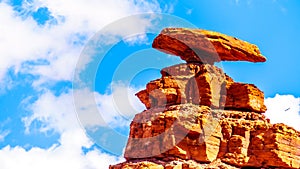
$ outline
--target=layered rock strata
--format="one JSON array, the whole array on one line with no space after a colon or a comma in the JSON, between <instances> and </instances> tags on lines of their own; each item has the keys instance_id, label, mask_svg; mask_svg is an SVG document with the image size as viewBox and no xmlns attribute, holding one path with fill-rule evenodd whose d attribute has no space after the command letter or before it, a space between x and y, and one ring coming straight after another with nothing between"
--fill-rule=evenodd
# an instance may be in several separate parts
<instances>
[{"instance_id":1,"label":"layered rock strata","mask_svg":"<svg viewBox=\"0 0 300 169\"><path fill-rule=\"evenodd\" d=\"M257 46L230 36L225 35L220 33L210 31L197 29L177 28L167 28L162 30L160 34L156 37L153 43L153 47L164 52L178 56L185 61L190 62L212 63L222 61L240 61L261 62L265 62L266 58L261 54Z\"/></svg>"},{"instance_id":2,"label":"layered rock strata","mask_svg":"<svg viewBox=\"0 0 300 169\"><path fill-rule=\"evenodd\" d=\"M254 85L250 84L236 83L219 68L215 66L207 64L187 63L189 64L181 64L165 68L161 72L162 76L160 79L154 80L147 84L146 89L139 92L136 95L147 108L154 107L158 107L175 104L190 103L209 106L213 108L219 108L243 110L256 111L261 113L266 111L266 107L264 104L264 94Z\"/></svg>"},{"instance_id":3,"label":"layered rock strata","mask_svg":"<svg viewBox=\"0 0 300 169\"><path fill-rule=\"evenodd\" d=\"M254 85L235 82L219 68L209 63L222 60L243 60L256 62L266 60L255 46L228 36L207 31L176 28L174 29L166 29L153 41L153 46L169 53L180 55L187 63L171 66L161 70L161 78L152 81L147 84L146 89L135 94L148 109L135 116L130 126L130 133L124 155L126 162L110 166L110 169L200 169L205 168L209 169L216 168L230 169L243 168L300 168L300 132L283 124L272 124L264 116L265 109L263 92ZM211 57L210 61L204 62L193 58L198 57L181 45L178 40L186 40L184 46L197 45L197 50L206 50L205 57ZM216 60L210 52L214 49L220 56L220 60ZM208 42L202 39L209 39L213 48L202 45ZM171 41L162 34L172 35ZM236 50L244 54L241 56ZM217 43L214 41L222 41Z\"/></svg>"},{"instance_id":4,"label":"layered rock strata","mask_svg":"<svg viewBox=\"0 0 300 169\"><path fill-rule=\"evenodd\" d=\"M143 161L147 161L152 158L166 162L164 168L171 161L190 160L199 165L212 163L219 159L223 163L237 167L267 167L296 168L300 168L300 133L289 127L283 124L272 125L268 121L262 114L251 112L247 112L231 110L224 110L212 109L206 106L201 106L187 103L187 104L174 105L163 108L153 108L136 115L130 127L130 134L127 146L125 150L125 158L129 161L135 161L142 162L136 159L143 159ZM125 165L129 163L127 162L119 166Z\"/></svg>"}]
</instances>

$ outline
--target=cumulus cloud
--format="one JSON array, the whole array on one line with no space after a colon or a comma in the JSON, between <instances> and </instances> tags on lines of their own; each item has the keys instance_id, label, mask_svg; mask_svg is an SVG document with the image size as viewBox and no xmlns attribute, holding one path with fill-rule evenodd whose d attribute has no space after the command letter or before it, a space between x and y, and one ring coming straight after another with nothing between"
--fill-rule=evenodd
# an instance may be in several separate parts
<instances>
[{"instance_id":1,"label":"cumulus cloud","mask_svg":"<svg viewBox=\"0 0 300 169\"><path fill-rule=\"evenodd\" d=\"M20 72L38 76L40 78L33 84L36 86L49 81L72 80L73 74L77 60L84 45L91 36L95 34L98 30L111 23L123 17L144 12L161 12L159 5L156 1L112 0L99 1L95 0L88 1L80 0L73 1L69 0L64 1L54 0L50 0L40 1L36 0L31 2L23 3L22 10L27 12L19 13L13 10L13 7L4 2L0 2L0 21L1 25L0 44L1 48L0 51L2 59L0 65L0 79L3 81L9 68L13 68L16 73ZM112 32L113 34L122 33L135 29L144 30L151 25L151 19L140 19L123 27L121 32ZM41 26L35 21L30 13L36 12L41 7L48 9L51 16L51 19Z\"/></svg>"},{"instance_id":2,"label":"cumulus cloud","mask_svg":"<svg viewBox=\"0 0 300 169\"><path fill-rule=\"evenodd\" d=\"M81 169L108 168L109 164L116 163L124 159L106 154L97 149L94 149L85 153L82 151L82 147L90 147L94 144L85 131L82 122L88 122L88 126L107 126L111 124L115 127L129 127L124 125L128 125L134 114L145 108L142 105L134 95L137 89L120 83L112 85L113 87L111 94L100 94L96 92L92 92L87 90L83 91L73 91L80 93L79 107L85 110L81 112L86 121L78 116L75 105L73 101L73 92L69 91L58 96L54 95L50 90L42 94L33 104L25 100L22 104L29 104L25 107L32 112L32 115L22 118L28 133L32 130L41 132L54 131L60 134L59 144L54 145L48 149L43 149L35 147L27 151L21 147L13 147L7 146L0 150L0 167L5 169L24 168L38 169L39 168L75 168ZM115 98L129 101L123 104L116 103ZM85 99L94 95L95 100L91 103ZM98 111L96 115L90 110L94 105ZM40 122L39 128L34 128L33 122ZM103 121L94 120L101 113ZM18 163L15 162L16 158L20 160Z\"/></svg>"},{"instance_id":3,"label":"cumulus cloud","mask_svg":"<svg viewBox=\"0 0 300 169\"><path fill-rule=\"evenodd\" d=\"M117 127L123 127L129 123L135 114L142 111L145 108L134 94L139 90L121 83L112 85L112 90L110 94L100 94L97 92L93 92L87 89L79 90L75 90L73 94L71 90L56 97L50 90L41 95L34 103L26 102L23 103L32 114L23 118L24 123L26 128L26 132L30 132L31 125L34 121L41 122L42 125L38 128L41 132L45 132L53 130L59 133L63 133L70 130L81 128L79 122L85 127L89 127L106 126L111 125Z\"/></svg>"},{"instance_id":4,"label":"cumulus cloud","mask_svg":"<svg viewBox=\"0 0 300 169\"><path fill-rule=\"evenodd\" d=\"M46 132L49 131L54 130L59 133L62 133L66 131L78 128L77 119L72 101L72 95L69 93L64 93L59 96L55 96L52 92L48 91L43 94L33 103L31 103L29 98L28 103L24 102L22 104L29 104L25 106L32 114L23 118L24 125L28 134L30 132L31 124L35 121L41 122L41 127L38 129L42 132Z\"/></svg>"},{"instance_id":5,"label":"cumulus cloud","mask_svg":"<svg viewBox=\"0 0 300 169\"><path fill-rule=\"evenodd\" d=\"M276 94L274 98L266 98L265 103L268 109L266 113L265 112L266 117L270 119L271 123L283 123L295 128L296 129L300 131L300 122L299 124L300 118L300 98L297 98L292 95L282 95Z\"/></svg>"},{"instance_id":6,"label":"cumulus cloud","mask_svg":"<svg viewBox=\"0 0 300 169\"><path fill-rule=\"evenodd\" d=\"M87 89L74 90L73 95L74 99L73 110L75 112L83 127L92 128L99 126L108 126L121 127L128 126L131 120L135 114L142 111L145 107L138 99L134 94L141 89L134 88L121 83L112 85L112 92L108 94L100 94L97 92L93 92ZM68 94L68 97L71 97L71 94ZM66 98L62 100L67 100ZM67 101L70 102L70 100Z\"/></svg>"},{"instance_id":7,"label":"cumulus cloud","mask_svg":"<svg viewBox=\"0 0 300 169\"><path fill-rule=\"evenodd\" d=\"M81 120L77 111L78 106L82 109L88 125L93 126L97 125L116 124L123 127L135 113L143 108L133 95L136 89L120 85L115 86L111 93L102 95L96 92L85 89L75 91L69 90L63 93L55 94L42 84L54 83L61 81L72 81L77 60L86 42L100 29L122 17L145 12L162 12L157 1L135 0L106 0L102 1L94 0L78 0L74 1L68 0L63 1L57 0L35 0L31 1L24 1L20 11L16 11L5 1L0 1L0 22L1 26L0 43L1 60L0 65L0 79L1 91L6 86L15 82L10 78L9 69L13 74L29 74L37 77L32 84L39 93L37 100L32 103L30 99L22 101L30 114L22 119L28 134L32 131L35 122L40 124L37 129L41 132L53 131L60 134L59 143L47 149L36 147L26 150L22 147L12 147L8 145L0 150L0 169L7 169L28 168L32 169L49 168L66 168L83 169L108 168L109 164L115 163L123 159L102 152L96 148L84 153L82 147L90 148L94 144L86 134L80 123ZM121 32L117 30L111 30L110 34L121 34L135 30L142 31L151 25L151 18L143 18L123 27ZM51 17L45 24L38 24L31 14L41 8L47 8ZM98 112L102 112L103 121L93 120L92 107L96 108ZM9 134L9 130L1 130L0 135L0 142ZM73 103L73 94L81 97L79 105ZM127 99L127 103L115 103L116 98ZM85 100L90 95L94 95L93 100L96 104L91 104L90 100ZM139 40L127 38L129 42ZM125 95L123 91L128 91Z\"/></svg>"},{"instance_id":8,"label":"cumulus cloud","mask_svg":"<svg viewBox=\"0 0 300 169\"><path fill-rule=\"evenodd\" d=\"M98 106L98 110L102 113L105 120L106 121L114 126L122 125L123 124L128 126L132 119L134 115L142 111L145 107L135 95L135 93L136 93L142 89L137 89L133 87L131 87L121 83L116 83L118 84L112 84L112 90L111 94L100 95L96 95L96 101ZM107 113L111 114L108 117ZM115 118L115 117L119 117L120 118Z\"/></svg>"},{"instance_id":9,"label":"cumulus cloud","mask_svg":"<svg viewBox=\"0 0 300 169\"><path fill-rule=\"evenodd\" d=\"M107 168L111 164L119 162L122 158L104 153L97 149L92 149L85 153L82 149L84 147L90 148L94 144L86 134L85 130L80 125L77 118L73 102L72 93L66 93L56 96L48 90L42 95L32 104L25 101L23 104L28 103L27 108L31 110L32 114L29 116L22 118L28 133L32 130L38 130L41 132L54 131L60 134L59 144L55 144L46 150L38 147L34 147L29 150L26 150L22 147L11 147L8 145L0 150L0 157L1 161L0 166L1 169L12 169L25 168L36 169L43 168L47 169L60 168L90 169ZM41 124L39 128L33 129L32 122L38 122Z\"/></svg>"},{"instance_id":10,"label":"cumulus cloud","mask_svg":"<svg viewBox=\"0 0 300 169\"><path fill-rule=\"evenodd\" d=\"M60 145L54 145L48 149L43 149L35 147L27 151L21 147L13 147L7 146L0 150L0 165L1 169L18 169L22 168L27 169L38 169L42 168L45 169L62 168L85 169L108 168L109 165L116 163L123 159L102 152L96 149L94 149L86 153L82 153L82 146L89 146L92 144L88 139L85 134L83 130L77 129L79 130L75 130L63 133L60 139Z\"/></svg>"}]
</instances>

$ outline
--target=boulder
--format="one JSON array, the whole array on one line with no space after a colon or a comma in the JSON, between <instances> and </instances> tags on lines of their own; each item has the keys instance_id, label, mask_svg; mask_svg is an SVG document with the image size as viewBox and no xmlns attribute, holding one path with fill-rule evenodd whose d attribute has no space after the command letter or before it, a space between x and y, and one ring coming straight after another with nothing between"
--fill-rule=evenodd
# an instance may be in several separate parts
<instances>
[{"instance_id":1,"label":"boulder","mask_svg":"<svg viewBox=\"0 0 300 169\"><path fill-rule=\"evenodd\" d=\"M183 60L189 62L193 62L213 64L214 62L227 61L238 61L261 62L265 62L266 58L261 54L257 46L236 38L216 32L198 29L180 28L164 28L161 32L154 40L152 46L157 49L163 52L174 55L179 56Z\"/></svg>"}]
</instances>

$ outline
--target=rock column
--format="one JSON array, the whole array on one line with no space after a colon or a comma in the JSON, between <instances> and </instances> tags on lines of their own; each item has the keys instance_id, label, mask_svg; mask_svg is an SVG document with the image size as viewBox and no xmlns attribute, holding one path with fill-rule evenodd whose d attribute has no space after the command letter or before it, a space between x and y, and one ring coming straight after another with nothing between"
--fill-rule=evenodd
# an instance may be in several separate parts
<instances>
[{"instance_id":1,"label":"rock column","mask_svg":"<svg viewBox=\"0 0 300 169\"><path fill-rule=\"evenodd\" d=\"M147 83L146 89L135 94L148 109L135 116L130 126L130 133L125 153L126 162L110 166L110 169L140 169L144 168L161 169L232 168L252 167L261 168L300 168L300 133L294 129L283 124L270 124L263 114L266 110L263 92L254 85L236 82L219 68L214 66L214 62L225 61L239 61L262 62L266 60L264 56L260 54L258 47L233 37L214 32L194 29L176 28L165 28L154 40L153 47L161 51L178 56L187 62L161 69L161 78Z\"/></svg>"}]
</instances>

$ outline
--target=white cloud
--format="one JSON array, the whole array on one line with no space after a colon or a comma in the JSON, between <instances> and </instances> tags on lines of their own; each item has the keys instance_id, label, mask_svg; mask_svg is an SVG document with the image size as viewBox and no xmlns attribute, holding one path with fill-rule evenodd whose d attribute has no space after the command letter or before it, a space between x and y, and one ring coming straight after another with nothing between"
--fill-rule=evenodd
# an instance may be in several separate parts
<instances>
[{"instance_id":1,"label":"white cloud","mask_svg":"<svg viewBox=\"0 0 300 169\"><path fill-rule=\"evenodd\" d=\"M144 106L135 95L135 93L136 93L142 89L136 89L132 87L129 87L124 84L120 83L116 83L118 84L112 84L112 93L110 94L100 95L96 95L96 98L99 112L101 112L106 122L110 123L114 126L123 125L121 124L126 125L128 126L132 119L134 115L140 112L145 108ZM109 112L110 116L107 116ZM114 118L116 117L121 117L119 118Z\"/></svg>"},{"instance_id":2,"label":"white cloud","mask_svg":"<svg viewBox=\"0 0 300 169\"><path fill-rule=\"evenodd\" d=\"M120 83L113 85L111 94L100 94L96 92L92 92L88 89L78 90L74 90L74 99L72 91L55 96L52 92L48 91L41 95L34 103L30 103L30 99L25 99L24 103L29 111L33 113L29 116L22 118L26 128L26 132L30 132L31 124L35 121L41 122L42 126L38 129L42 132L45 132L53 130L59 133L61 133L81 127L79 122L85 127L91 127L112 125L116 127L124 127L124 125L128 125L135 114L140 112L144 109L143 105L134 94L140 90Z\"/></svg>"},{"instance_id":3,"label":"white cloud","mask_svg":"<svg viewBox=\"0 0 300 169\"><path fill-rule=\"evenodd\" d=\"M55 96L52 92L48 91L41 95L34 103L30 103L30 99L25 99L24 104L28 104L26 107L34 113L22 119L28 132L39 130L41 132L45 132L54 130L60 134L59 145L54 145L48 149L43 149L35 147L28 151L25 150L21 147L12 148L8 146L0 150L0 169L28 168L34 169L43 168L68 168L83 169L108 168L108 165L115 163L123 159L103 153L96 149L83 154L81 147L89 147L93 144L78 121L90 123L84 125L107 125L112 124L116 127L128 127L131 117L136 113L141 111L144 107L134 95L137 89L119 83L113 85L112 94L101 94L87 90L75 92L81 104L76 108L82 108L83 117L87 119L77 119L78 115L73 101L73 96L71 91ZM95 102L98 109L97 113L102 115L104 120L102 124L95 120L97 114L91 111L91 107L95 106L93 101L88 99L91 96L95 96ZM34 129L32 123L35 121L42 124L40 128ZM121 101L127 100L128 102L118 103ZM19 160L16 164L15 160Z\"/></svg>"},{"instance_id":4,"label":"white cloud","mask_svg":"<svg viewBox=\"0 0 300 169\"><path fill-rule=\"evenodd\" d=\"M75 130L67 132L63 133L60 140L60 145L54 145L48 149L43 149L35 147L27 151L21 147L13 147L7 146L0 150L0 165L1 169L42 169L64 168L81 169L87 169L108 168L109 164L114 164L124 159L103 153L96 149L92 150L85 154L82 151L82 146L89 146L91 144L85 134L82 130Z\"/></svg>"},{"instance_id":5,"label":"white cloud","mask_svg":"<svg viewBox=\"0 0 300 169\"><path fill-rule=\"evenodd\" d=\"M78 128L77 119L74 108L72 100L73 100L71 93L64 93L57 97L49 91L47 91L38 98L38 100L33 103L30 102L30 98L28 103L24 102L23 104L29 104L24 107L27 107L28 111L33 113L31 115L23 118L23 121L25 125L27 134L30 131L31 125L34 121L38 121L43 124L39 130L42 132L46 132L54 129L57 133L62 133L68 130L72 130Z\"/></svg>"},{"instance_id":6,"label":"white cloud","mask_svg":"<svg viewBox=\"0 0 300 169\"><path fill-rule=\"evenodd\" d=\"M266 117L270 119L271 123L283 123L295 128L296 129L300 131L300 98L297 98L291 95L281 95L275 94L277 95L273 98L266 98L265 103L268 109L266 113L265 112Z\"/></svg>"},{"instance_id":7,"label":"white cloud","mask_svg":"<svg viewBox=\"0 0 300 169\"><path fill-rule=\"evenodd\" d=\"M129 15L144 12L159 12L160 10L159 4L155 1L150 2L143 0L138 1L132 0L103 0L105 1L91 0L87 1L83 0L75 0L77 1L69 0L62 1L58 0L45 0L41 1L36 1L37 6L45 6L49 8L52 13L54 17L63 16L66 18L66 29L72 30L83 30L93 32L97 31L104 26L116 20ZM142 27L144 25L139 25Z\"/></svg>"},{"instance_id":8,"label":"white cloud","mask_svg":"<svg viewBox=\"0 0 300 169\"><path fill-rule=\"evenodd\" d=\"M14 11L12 7L8 5L4 2L0 2L0 25L1 23L0 46L1 59L0 66L0 79L4 85L3 81L8 69L13 67L16 73L20 72L41 76L34 84L36 86L49 81L72 80L73 74L77 60L84 45L90 37L103 27L123 17L144 12L161 12L159 4L155 1L114 0L106 0L102 1L94 0L87 1L83 0L75 0L77 1L67 0L63 1L57 0L46 0L40 1L36 0L23 6L25 13L33 12L40 7L47 7L53 17L45 26L41 26L36 23L30 15L25 17ZM151 19L142 19L122 27L122 32L111 32L114 33L121 33L138 29L144 30L151 25ZM45 60L49 63L38 65L34 64L29 67L23 67L21 64L27 61L35 61L40 59Z\"/></svg>"}]
</instances>

